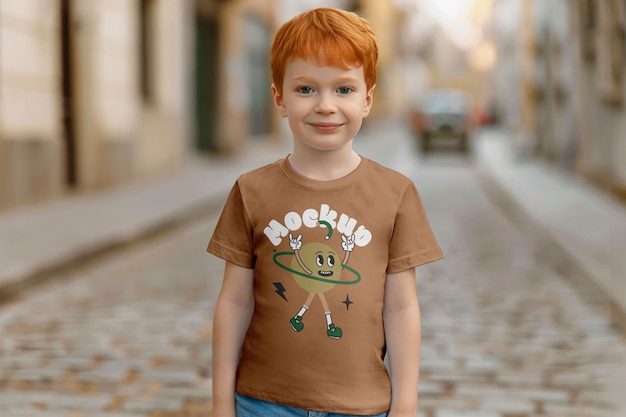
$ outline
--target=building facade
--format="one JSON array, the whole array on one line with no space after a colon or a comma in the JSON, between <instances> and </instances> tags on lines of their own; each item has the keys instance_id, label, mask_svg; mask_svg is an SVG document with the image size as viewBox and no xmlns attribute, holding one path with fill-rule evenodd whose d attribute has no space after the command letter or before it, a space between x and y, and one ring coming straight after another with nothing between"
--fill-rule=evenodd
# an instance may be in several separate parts
<instances>
[{"instance_id":1,"label":"building facade","mask_svg":"<svg viewBox=\"0 0 626 417\"><path fill-rule=\"evenodd\" d=\"M626 84L624 80L626 73L625 59L626 49L626 7L623 2L615 0L600 2L579 0L568 5L572 23L572 36L576 48L575 77L575 88L580 91L577 110L578 128L581 132L577 166L579 172L600 186L609 190L626 200L626 109Z\"/></svg>"},{"instance_id":2,"label":"building facade","mask_svg":"<svg viewBox=\"0 0 626 417\"><path fill-rule=\"evenodd\" d=\"M499 101L503 103L509 128L522 155L539 157L564 170L586 178L612 194L626 199L626 143L623 139L626 135L626 69L624 62L626 55L626 8L623 1L567 0L498 0L494 6L503 12L493 14L501 19L506 14L516 16L515 31L507 32L505 23L495 20L492 24L499 38L500 57L512 57L500 60L495 76L500 78Z\"/></svg>"},{"instance_id":3,"label":"building facade","mask_svg":"<svg viewBox=\"0 0 626 417\"><path fill-rule=\"evenodd\" d=\"M82 192L123 183L158 172L175 169L184 157L187 146L188 124L185 80L188 72L185 27L189 11L185 1L141 0L25 0L0 2L0 47L2 58L0 65L0 210L49 200L78 191Z\"/></svg>"},{"instance_id":4,"label":"building facade","mask_svg":"<svg viewBox=\"0 0 626 417\"><path fill-rule=\"evenodd\" d=\"M196 0L197 6L195 18L195 72L195 84L190 94L195 100L194 128L195 146L198 150L230 154L238 151L249 142L276 141L278 125L273 109L270 86L269 63L269 53L276 20L275 14L276 0L232 0L228 1L206 0Z\"/></svg>"}]
</instances>

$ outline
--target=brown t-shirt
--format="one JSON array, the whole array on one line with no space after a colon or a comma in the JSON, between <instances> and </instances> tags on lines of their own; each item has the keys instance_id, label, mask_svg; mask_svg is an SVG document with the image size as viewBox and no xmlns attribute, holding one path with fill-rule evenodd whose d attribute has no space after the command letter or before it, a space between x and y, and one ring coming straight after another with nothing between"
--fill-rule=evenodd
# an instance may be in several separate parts
<instances>
[{"instance_id":1,"label":"brown t-shirt","mask_svg":"<svg viewBox=\"0 0 626 417\"><path fill-rule=\"evenodd\" d=\"M301 408L346 414L369 415L385 412L390 406L390 381L384 364L385 344L382 313L386 275L442 258L442 253L433 235L415 186L407 177L363 157L360 165L347 176L333 181L315 181L300 175L283 159L241 176L234 185L207 250L221 258L243 267L254 269L254 289L255 309L244 341L237 373L237 392L242 395Z\"/></svg>"}]
</instances>

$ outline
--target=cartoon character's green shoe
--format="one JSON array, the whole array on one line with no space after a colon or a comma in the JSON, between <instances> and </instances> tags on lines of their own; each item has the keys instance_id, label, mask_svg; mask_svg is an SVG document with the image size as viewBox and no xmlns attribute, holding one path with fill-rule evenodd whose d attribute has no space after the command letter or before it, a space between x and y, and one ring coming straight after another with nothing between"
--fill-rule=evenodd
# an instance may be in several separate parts
<instances>
[{"instance_id":1,"label":"cartoon character's green shoe","mask_svg":"<svg viewBox=\"0 0 626 417\"><path fill-rule=\"evenodd\" d=\"M292 317L290 320L290 324L294 331L299 332L303 330L304 326L302 322L302 316L295 316L297 317Z\"/></svg>"},{"instance_id":2,"label":"cartoon character's green shoe","mask_svg":"<svg viewBox=\"0 0 626 417\"><path fill-rule=\"evenodd\" d=\"M341 328L337 327L335 327L335 325L331 323L328 328L327 333L328 337L329 337L333 339L340 339L342 336L342 332Z\"/></svg>"}]
</instances>

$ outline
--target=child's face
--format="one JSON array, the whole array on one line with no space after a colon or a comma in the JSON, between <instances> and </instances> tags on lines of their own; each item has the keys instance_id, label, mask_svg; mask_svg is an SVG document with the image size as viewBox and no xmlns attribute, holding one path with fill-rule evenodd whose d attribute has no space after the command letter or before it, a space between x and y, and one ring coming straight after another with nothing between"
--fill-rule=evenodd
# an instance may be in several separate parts
<instances>
[{"instance_id":1,"label":"child's face","mask_svg":"<svg viewBox=\"0 0 626 417\"><path fill-rule=\"evenodd\" d=\"M287 63L281 95L274 84L272 87L274 102L281 116L287 118L295 141L299 145L318 150L329 151L339 149L350 142L360 129L363 119L369 114L372 104L374 86L367 91L362 67L347 70L326 66L318 66L314 62L298 59Z\"/></svg>"}]
</instances>

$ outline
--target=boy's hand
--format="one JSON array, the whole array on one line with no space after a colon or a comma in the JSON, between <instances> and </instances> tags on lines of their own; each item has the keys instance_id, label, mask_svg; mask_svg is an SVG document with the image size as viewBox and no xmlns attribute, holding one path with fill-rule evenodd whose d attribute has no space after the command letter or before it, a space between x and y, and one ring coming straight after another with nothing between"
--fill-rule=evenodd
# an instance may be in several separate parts
<instances>
[{"instance_id":1,"label":"boy's hand","mask_svg":"<svg viewBox=\"0 0 626 417\"><path fill-rule=\"evenodd\" d=\"M298 238L293 238L291 232L289 235L290 245L292 250L296 251L300 249L301 249L302 245L301 238L302 240L302 236L301 234L296 237Z\"/></svg>"},{"instance_id":2,"label":"boy's hand","mask_svg":"<svg viewBox=\"0 0 626 417\"><path fill-rule=\"evenodd\" d=\"M342 234L342 247L345 251L352 252L354 248L355 244L355 236L353 233L350 238L346 238L346 236Z\"/></svg>"}]
</instances>

